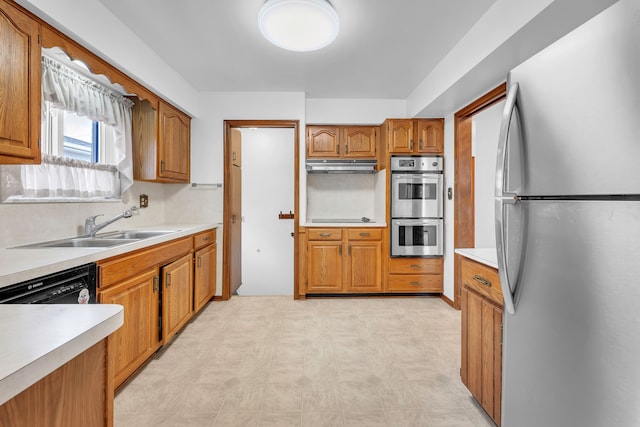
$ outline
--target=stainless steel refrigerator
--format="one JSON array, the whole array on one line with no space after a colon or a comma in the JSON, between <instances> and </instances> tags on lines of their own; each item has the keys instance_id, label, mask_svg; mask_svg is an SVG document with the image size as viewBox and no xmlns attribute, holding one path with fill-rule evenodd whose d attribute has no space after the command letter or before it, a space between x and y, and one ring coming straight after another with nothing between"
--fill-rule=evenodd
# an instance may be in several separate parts
<instances>
[{"instance_id":1,"label":"stainless steel refrigerator","mask_svg":"<svg viewBox=\"0 0 640 427\"><path fill-rule=\"evenodd\" d=\"M498 152L496 179L496 230L499 272L505 300L503 345L502 425L506 427L640 426L640 0L622 0L509 72L508 90Z\"/></svg>"}]
</instances>

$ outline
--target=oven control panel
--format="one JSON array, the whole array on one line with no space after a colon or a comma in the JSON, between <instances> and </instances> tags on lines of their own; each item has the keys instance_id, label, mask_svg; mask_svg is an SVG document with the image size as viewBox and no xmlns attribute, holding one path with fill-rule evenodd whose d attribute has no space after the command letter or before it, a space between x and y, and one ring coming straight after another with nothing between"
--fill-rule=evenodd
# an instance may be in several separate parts
<instances>
[{"instance_id":1,"label":"oven control panel","mask_svg":"<svg viewBox=\"0 0 640 427\"><path fill-rule=\"evenodd\" d=\"M443 169L443 158L440 156L391 156L391 172L397 172L401 171L408 172L427 172L442 173Z\"/></svg>"}]
</instances>

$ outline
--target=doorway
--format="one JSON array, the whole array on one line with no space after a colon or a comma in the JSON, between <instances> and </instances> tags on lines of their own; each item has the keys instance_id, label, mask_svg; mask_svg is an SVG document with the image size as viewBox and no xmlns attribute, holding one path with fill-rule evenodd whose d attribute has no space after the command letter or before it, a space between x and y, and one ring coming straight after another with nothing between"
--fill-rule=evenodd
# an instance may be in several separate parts
<instances>
[{"instance_id":1,"label":"doorway","mask_svg":"<svg viewBox=\"0 0 640 427\"><path fill-rule=\"evenodd\" d=\"M223 261L222 299L227 300L234 294L292 294L298 300L298 239L297 232L299 219L296 210L299 204L299 121L284 121L230 120L225 122L225 163ZM293 205L281 206L273 213L274 208L266 206L271 202L267 196L276 192L270 185L288 185L293 193ZM289 275L286 292L281 282L283 276L278 274L286 269L274 265L273 256L284 256L274 252L274 246L286 247L286 243L281 240L285 237L294 243L286 249L291 257L287 260ZM275 184L273 180L275 174L269 172L285 154L292 165L286 168L291 172L288 179L280 177L280 184ZM280 134L277 140L282 146L258 153L254 151L266 149L255 144L264 144L264 137ZM245 246L252 245L243 251L243 228L256 239L245 240ZM282 229L287 229L284 236L275 237L276 241L269 242L269 234L274 233L282 234ZM274 215L285 224L267 225ZM256 185L255 179L261 172L269 175ZM255 174L241 171L243 167L257 169ZM243 270L247 276L245 289L238 289L244 283ZM253 195L245 191L245 182L248 178L246 190L261 193ZM244 214L243 198L248 208ZM258 282L262 275L265 279L262 285ZM270 275L274 277L266 279Z\"/></svg>"},{"instance_id":2,"label":"doorway","mask_svg":"<svg viewBox=\"0 0 640 427\"><path fill-rule=\"evenodd\" d=\"M461 248L475 248L475 223L476 219L475 210L475 167L472 149L473 119L475 115L500 102L506 98L506 83L503 83L457 112L454 117L455 170L454 175L454 249ZM456 254L454 258L454 298L453 305L456 309L460 309L460 268L461 256Z\"/></svg>"}]
</instances>

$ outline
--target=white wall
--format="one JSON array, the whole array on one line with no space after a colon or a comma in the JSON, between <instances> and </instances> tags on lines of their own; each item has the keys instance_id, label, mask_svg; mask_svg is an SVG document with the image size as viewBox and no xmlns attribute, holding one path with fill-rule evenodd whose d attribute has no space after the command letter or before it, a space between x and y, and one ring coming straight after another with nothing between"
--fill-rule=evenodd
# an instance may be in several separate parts
<instances>
[{"instance_id":1,"label":"white wall","mask_svg":"<svg viewBox=\"0 0 640 427\"><path fill-rule=\"evenodd\" d=\"M294 239L290 236L294 231L294 221L290 219L278 220L278 214L295 210L293 178L294 174L294 133L293 129L261 128L257 129L241 129L242 141L242 284L237 291L239 295L292 295L294 278Z\"/></svg>"},{"instance_id":2,"label":"white wall","mask_svg":"<svg viewBox=\"0 0 640 427\"><path fill-rule=\"evenodd\" d=\"M495 171L498 141L502 115L505 101L502 101L472 116L472 153L474 157L474 170L475 242L475 248L495 248L494 194L495 190Z\"/></svg>"},{"instance_id":3,"label":"white wall","mask_svg":"<svg viewBox=\"0 0 640 427\"><path fill-rule=\"evenodd\" d=\"M451 300L454 301L454 200L447 199L447 190L450 186L453 192L455 171L454 164L454 118L452 114L445 117L444 132L444 200L444 250L443 294Z\"/></svg>"},{"instance_id":4,"label":"white wall","mask_svg":"<svg viewBox=\"0 0 640 427\"><path fill-rule=\"evenodd\" d=\"M306 99L306 119L309 124L371 124L376 125L381 124L386 118L396 118L405 117L406 104L405 100L392 99Z\"/></svg>"},{"instance_id":5,"label":"white wall","mask_svg":"<svg viewBox=\"0 0 640 427\"><path fill-rule=\"evenodd\" d=\"M407 99L407 116L442 117L454 112L505 80L508 71L617 1L612 0L497 0L470 30L414 90Z\"/></svg>"}]
</instances>

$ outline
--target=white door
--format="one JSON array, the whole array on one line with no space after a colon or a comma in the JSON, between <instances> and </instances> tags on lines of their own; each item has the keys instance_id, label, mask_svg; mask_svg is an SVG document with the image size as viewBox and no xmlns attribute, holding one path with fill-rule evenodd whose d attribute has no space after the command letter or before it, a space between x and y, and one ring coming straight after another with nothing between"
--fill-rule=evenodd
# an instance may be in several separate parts
<instances>
[{"instance_id":1,"label":"white door","mask_svg":"<svg viewBox=\"0 0 640 427\"><path fill-rule=\"evenodd\" d=\"M242 128L242 285L237 291L238 295L293 295L294 255L294 240L291 234L294 230L294 219L278 219L279 212L294 212L294 129L286 128Z\"/></svg>"}]
</instances>

